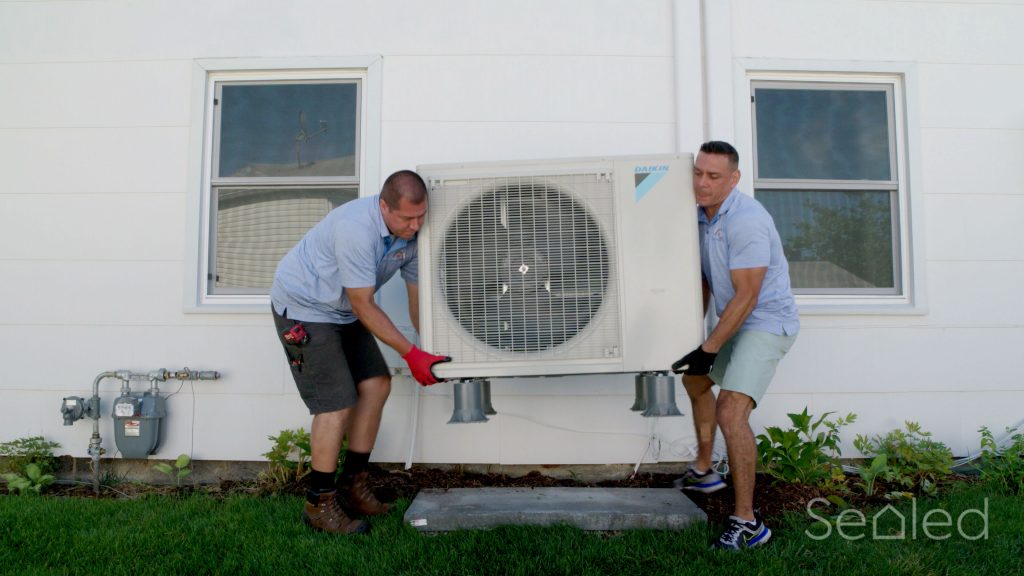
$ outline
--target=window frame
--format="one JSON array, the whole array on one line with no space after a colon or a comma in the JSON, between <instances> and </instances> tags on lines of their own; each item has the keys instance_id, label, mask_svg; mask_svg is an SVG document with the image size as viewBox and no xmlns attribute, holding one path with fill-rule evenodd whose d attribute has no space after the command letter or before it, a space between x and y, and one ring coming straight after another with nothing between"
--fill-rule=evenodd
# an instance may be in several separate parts
<instances>
[{"instance_id":1,"label":"window frame","mask_svg":"<svg viewBox=\"0 0 1024 576\"><path fill-rule=\"evenodd\" d=\"M379 56L355 56L334 58L265 59L205 59L195 61L193 68L193 117L190 145L190 181L188 197L184 286L184 311L190 313L267 313L269 294L239 294L232 290L211 291L209 276L213 262L213 234L216 211L214 189L225 184L225 179L214 179L214 166L219 150L216 139L217 126L214 99L224 84L336 81L357 81L359 86L355 177L337 178L336 185L356 183L359 197L375 194L379 189L381 121L381 60ZM230 185L251 184L272 184L274 179L250 179L230 178ZM296 186L316 185L296 179L291 179Z\"/></svg>"},{"instance_id":2,"label":"window frame","mask_svg":"<svg viewBox=\"0 0 1024 576\"><path fill-rule=\"evenodd\" d=\"M770 80L752 79L750 83L752 144L751 149L754 197L763 190L829 192L854 191L867 191L888 192L890 199L890 221L896 225L890 229L891 238L894 287L872 288L793 288L794 295L807 297L834 296L854 297L879 295L896 296L902 295L903 283L902 224L899 217L903 203L900 193L896 128L895 83L875 82L832 82L797 80ZM867 91L884 93L886 100L886 131L889 142L889 180L877 180L782 178L763 178L759 176L756 90L760 89L842 91Z\"/></svg>"},{"instance_id":3,"label":"window frame","mask_svg":"<svg viewBox=\"0 0 1024 576\"><path fill-rule=\"evenodd\" d=\"M894 293L835 293L795 294L800 313L832 315L859 314L926 314L927 308L924 274L925 267L923 207L916 188L911 185L920 181L918 151L908 143L919 131L917 114L907 103L916 101L917 79L915 65L907 63L835 62L777 60L771 59L737 59L734 81L739 88L735 93L736 141L746 142L751 153L741 160L741 189L755 196L755 165L756 145L752 98L755 84L801 82L821 85L844 84L891 85L893 104L890 135L894 138L893 157L895 169L891 174L896 184L895 221L898 227L898 238L894 239L894 250L898 250L899 263L895 283L899 289ZM842 181L844 186L869 191L875 185L859 181ZM820 181L808 181L806 188L820 189Z\"/></svg>"}]
</instances>

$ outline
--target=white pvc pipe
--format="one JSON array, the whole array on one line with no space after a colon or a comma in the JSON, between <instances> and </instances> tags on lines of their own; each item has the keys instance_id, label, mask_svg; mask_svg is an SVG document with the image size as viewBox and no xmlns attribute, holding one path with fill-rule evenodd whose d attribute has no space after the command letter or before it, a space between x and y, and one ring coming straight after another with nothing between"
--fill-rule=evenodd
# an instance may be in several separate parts
<instances>
[{"instance_id":1,"label":"white pvc pipe","mask_svg":"<svg viewBox=\"0 0 1024 576\"><path fill-rule=\"evenodd\" d=\"M405 471L411 468L415 450L417 437L419 413L420 413L421 385L414 381L414 401L412 427L409 450L405 465Z\"/></svg>"}]
</instances>

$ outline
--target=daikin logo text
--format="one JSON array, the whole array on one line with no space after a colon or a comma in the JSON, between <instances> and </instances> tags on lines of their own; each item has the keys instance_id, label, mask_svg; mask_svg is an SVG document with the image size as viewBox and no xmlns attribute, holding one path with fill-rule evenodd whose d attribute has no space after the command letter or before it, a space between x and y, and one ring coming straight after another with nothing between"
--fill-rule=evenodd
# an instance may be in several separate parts
<instances>
[{"instance_id":1,"label":"daikin logo text","mask_svg":"<svg viewBox=\"0 0 1024 576\"><path fill-rule=\"evenodd\" d=\"M635 173L644 173L667 172L670 168L666 165L652 165L650 166L639 166L635 167Z\"/></svg>"}]
</instances>

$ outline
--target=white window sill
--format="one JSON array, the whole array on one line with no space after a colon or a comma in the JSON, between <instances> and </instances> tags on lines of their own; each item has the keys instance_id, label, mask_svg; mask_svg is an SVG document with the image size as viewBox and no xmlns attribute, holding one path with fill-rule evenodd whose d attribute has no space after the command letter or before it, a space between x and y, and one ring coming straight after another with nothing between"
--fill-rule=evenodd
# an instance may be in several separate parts
<instances>
[{"instance_id":1,"label":"white window sill","mask_svg":"<svg viewBox=\"0 0 1024 576\"><path fill-rule=\"evenodd\" d=\"M200 303L186 303L183 310L187 314L270 314L270 298L266 295L257 296L209 297Z\"/></svg>"},{"instance_id":2,"label":"white window sill","mask_svg":"<svg viewBox=\"0 0 1024 576\"><path fill-rule=\"evenodd\" d=\"M835 302L831 303L811 302L801 302L798 298L797 303L800 316L905 316L926 315L928 311L927 307L904 302L891 304L871 303L847 303Z\"/></svg>"}]
</instances>

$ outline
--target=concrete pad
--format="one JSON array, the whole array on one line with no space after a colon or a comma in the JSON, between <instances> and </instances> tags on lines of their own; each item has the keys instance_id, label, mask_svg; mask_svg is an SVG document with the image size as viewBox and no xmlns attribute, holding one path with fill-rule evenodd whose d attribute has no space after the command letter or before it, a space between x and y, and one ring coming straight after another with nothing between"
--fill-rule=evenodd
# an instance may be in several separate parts
<instances>
[{"instance_id":1,"label":"concrete pad","mask_svg":"<svg viewBox=\"0 0 1024 576\"><path fill-rule=\"evenodd\" d=\"M609 531L640 529L680 530L695 522L707 522L706 514L677 489L632 488L546 487L542 488L459 488L446 490L434 489L421 490L405 513L404 520L421 532L428 532L491 528L504 525L541 525L568 524L584 530Z\"/></svg>"}]
</instances>

